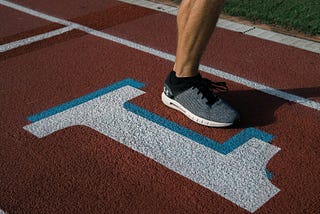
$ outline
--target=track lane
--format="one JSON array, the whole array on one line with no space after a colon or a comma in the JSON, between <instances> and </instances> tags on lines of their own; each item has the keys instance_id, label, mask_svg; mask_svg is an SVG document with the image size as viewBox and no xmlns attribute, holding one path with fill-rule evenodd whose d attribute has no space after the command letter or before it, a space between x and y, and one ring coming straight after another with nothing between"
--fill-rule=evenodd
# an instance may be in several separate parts
<instances>
[{"instance_id":1,"label":"track lane","mask_svg":"<svg viewBox=\"0 0 320 214\"><path fill-rule=\"evenodd\" d=\"M181 115L164 107L159 101L162 85L160 79L164 79L167 70L171 67L172 63L118 44L91 36L85 35L8 59L0 63L2 74L2 93L4 100L1 105L3 109L1 127L4 132L1 150L8 161L3 164L1 171L7 175L4 180L10 185L1 187L1 191L9 196L1 201L1 206L6 210L31 210L43 212L57 211L72 212L80 209L95 212L110 209L129 212L133 209L144 211L162 210L166 212L178 209L182 211L209 212L246 212L228 201L152 161L108 138L85 127L73 127L56 133L44 139L38 139L20 129L28 123L26 117L88 93L124 78L130 77L146 83L146 94L133 100L134 103L148 110L216 140L222 142L248 126L254 126L277 136L272 143L283 150L269 162L268 168L275 175L272 182L280 188L281 192L257 211L262 213L274 210L284 212L315 208L317 201L316 197L318 172L316 164L310 166L306 163L316 163L318 159L316 146L319 138L317 131L319 116L317 112L298 105L291 105L281 99L267 95L238 84L230 82L231 92L225 96L239 108L246 118L240 127L214 130L192 124ZM6 200L13 195L16 201ZM21 152L19 158L15 155L17 150ZM301 124L301 120L306 120L309 124ZM24 200L27 191L29 200ZM173 47L165 47L167 51ZM167 28L160 28L165 32Z\"/></svg>"}]
</instances>

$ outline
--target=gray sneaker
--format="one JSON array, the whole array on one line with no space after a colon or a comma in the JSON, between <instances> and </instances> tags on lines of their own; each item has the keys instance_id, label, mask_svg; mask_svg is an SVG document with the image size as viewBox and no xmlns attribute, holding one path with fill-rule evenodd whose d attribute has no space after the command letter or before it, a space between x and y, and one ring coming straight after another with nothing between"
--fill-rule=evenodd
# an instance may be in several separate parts
<instances>
[{"instance_id":1,"label":"gray sneaker","mask_svg":"<svg viewBox=\"0 0 320 214\"><path fill-rule=\"evenodd\" d=\"M227 91L226 83L222 82L216 83L201 77L200 74L195 77L187 78L183 78L183 81L175 76L175 72L172 70L165 81L164 90L162 94L162 100L164 104L183 113L184 114L193 121L202 125L213 127L225 127L234 124L239 118L238 112L231 107L227 102L217 96L213 91L214 89L220 91Z\"/></svg>"}]
</instances>

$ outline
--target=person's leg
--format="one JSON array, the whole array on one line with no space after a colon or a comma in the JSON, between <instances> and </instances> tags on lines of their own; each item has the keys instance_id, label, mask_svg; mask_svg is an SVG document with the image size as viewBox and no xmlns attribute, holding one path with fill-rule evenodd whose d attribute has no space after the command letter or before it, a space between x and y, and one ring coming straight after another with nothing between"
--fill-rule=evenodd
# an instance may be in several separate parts
<instances>
[{"instance_id":1,"label":"person's leg","mask_svg":"<svg viewBox=\"0 0 320 214\"><path fill-rule=\"evenodd\" d=\"M204 78L202 78L198 70L200 60L214 29L222 7L225 0L183 0L180 7L177 20L178 30L178 40L175 65L173 69L166 78L164 85L164 90L161 96L163 103L169 107L179 111L195 122L204 125L214 127L224 127L232 125L238 120L239 116L238 112L232 108L229 104L215 94L213 90L221 90L226 89L225 83L216 83Z\"/></svg>"},{"instance_id":2,"label":"person's leg","mask_svg":"<svg viewBox=\"0 0 320 214\"><path fill-rule=\"evenodd\" d=\"M224 0L183 0L180 6L177 19L178 31L178 41L176 55L176 61L173 69L176 73L176 77L189 77L197 75L198 73L199 62L202 55L213 31L222 8Z\"/></svg>"}]
</instances>

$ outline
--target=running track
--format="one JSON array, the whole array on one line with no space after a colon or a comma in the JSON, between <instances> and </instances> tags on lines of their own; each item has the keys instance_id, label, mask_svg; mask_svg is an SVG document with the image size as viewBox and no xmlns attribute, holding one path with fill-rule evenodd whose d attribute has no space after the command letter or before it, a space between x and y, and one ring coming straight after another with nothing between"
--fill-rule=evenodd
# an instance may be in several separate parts
<instances>
[{"instance_id":1,"label":"running track","mask_svg":"<svg viewBox=\"0 0 320 214\"><path fill-rule=\"evenodd\" d=\"M180 114L162 105L160 98L164 80L174 61L176 27L175 16L114 0L103 0L56 1L16 0L8 2L0 0L0 38L1 144L0 212L17 213L102 213L106 212L135 213L170 213L174 212L185 213L315 213L319 212L320 178L319 164L320 114L320 54L219 28L215 32L203 59L201 69L203 76L218 81L227 81L230 91L223 96L241 112L242 118L240 125L226 129L214 129L194 124Z\"/></svg>"}]
</instances>

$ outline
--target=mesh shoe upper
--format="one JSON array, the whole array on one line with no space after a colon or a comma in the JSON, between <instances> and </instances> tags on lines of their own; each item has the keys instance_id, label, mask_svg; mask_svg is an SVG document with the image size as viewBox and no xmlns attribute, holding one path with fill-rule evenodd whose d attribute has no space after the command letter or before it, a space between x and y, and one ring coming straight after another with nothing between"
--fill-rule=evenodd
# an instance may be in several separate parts
<instances>
[{"instance_id":1,"label":"mesh shoe upper","mask_svg":"<svg viewBox=\"0 0 320 214\"><path fill-rule=\"evenodd\" d=\"M169 99L173 100L182 106L187 110L196 116L207 120L219 123L226 123L231 124L235 122L239 117L238 112L233 109L228 103L216 95L213 90L224 91L228 90L225 83L215 83L207 79L201 77L200 74L192 79L193 78L185 79L188 81L181 81L177 84L174 84L175 73L171 72L166 79L164 89L164 93Z\"/></svg>"}]
</instances>

